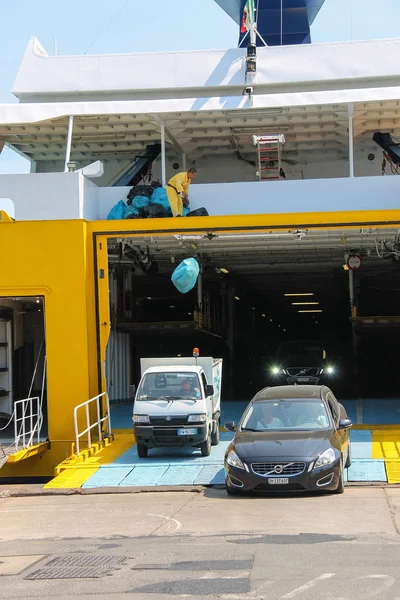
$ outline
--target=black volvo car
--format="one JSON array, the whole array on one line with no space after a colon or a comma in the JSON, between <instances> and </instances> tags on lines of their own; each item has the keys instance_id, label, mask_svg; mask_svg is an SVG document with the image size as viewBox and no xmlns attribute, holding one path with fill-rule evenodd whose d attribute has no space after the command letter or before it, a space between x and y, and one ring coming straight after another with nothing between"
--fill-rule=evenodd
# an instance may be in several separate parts
<instances>
[{"instance_id":1,"label":"black volvo car","mask_svg":"<svg viewBox=\"0 0 400 600\"><path fill-rule=\"evenodd\" d=\"M350 429L352 425L343 406L338 402L330 389L324 386L309 386L287 386L267 388L259 392L249 404L236 429L233 422L226 423L225 428L236 432L234 439L228 448L225 456L226 490L231 495L245 492L320 491L325 490L342 494L344 490L344 469L351 465L350 444Z\"/></svg>"}]
</instances>

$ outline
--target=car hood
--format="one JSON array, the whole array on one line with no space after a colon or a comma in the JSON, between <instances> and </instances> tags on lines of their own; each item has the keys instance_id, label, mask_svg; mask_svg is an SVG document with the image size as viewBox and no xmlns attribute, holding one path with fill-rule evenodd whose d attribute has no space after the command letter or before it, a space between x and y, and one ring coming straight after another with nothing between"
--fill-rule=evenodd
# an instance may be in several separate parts
<instances>
[{"instance_id":1,"label":"car hood","mask_svg":"<svg viewBox=\"0 0 400 600\"><path fill-rule=\"evenodd\" d=\"M332 433L329 429L322 431L284 432L262 432L258 433L246 432L238 432L235 437L233 443L236 452L241 459L248 460L258 460L262 461L287 459L291 460L310 459L314 459L322 452L331 446L331 437Z\"/></svg>"}]
</instances>

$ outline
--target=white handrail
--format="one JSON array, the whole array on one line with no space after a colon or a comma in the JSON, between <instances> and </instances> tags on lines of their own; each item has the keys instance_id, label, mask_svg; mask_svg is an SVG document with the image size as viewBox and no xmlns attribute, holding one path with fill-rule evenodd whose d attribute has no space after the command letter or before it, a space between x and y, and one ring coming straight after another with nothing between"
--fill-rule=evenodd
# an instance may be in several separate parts
<instances>
[{"instance_id":1,"label":"white handrail","mask_svg":"<svg viewBox=\"0 0 400 600\"><path fill-rule=\"evenodd\" d=\"M98 429L98 440L102 440L102 431L101 424L106 421L108 422L108 432L110 436L112 432L111 427L111 422L109 398L107 392L103 392L103 393L79 405L74 408L74 423L76 443L76 447L75 452L78 457L80 454L80 438L86 434L88 434L88 447L90 447L92 441L91 430L97 427ZM86 429L80 432L78 428L78 410L85 407L86 425ZM96 403L97 413L97 421L90 425L90 416L89 405L94 402ZM106 413L104 417L101 417L100 404L100 399L104 396L106 400Z\"/></svg>"},{"instance_id":2,"label":"white handrail","mask_svg":"<svg viewBox=\"0 0 400 600\"><path fill-rule=\"evenodd\" d=\"M43 422L43 416L39 397L31 397L16 401L15 400L13 413L14 419L15 451L17 452L19 448L22 439L22 448L27 449L36 443L40 443L40 435Z\"/></svg>"}]
</instances>

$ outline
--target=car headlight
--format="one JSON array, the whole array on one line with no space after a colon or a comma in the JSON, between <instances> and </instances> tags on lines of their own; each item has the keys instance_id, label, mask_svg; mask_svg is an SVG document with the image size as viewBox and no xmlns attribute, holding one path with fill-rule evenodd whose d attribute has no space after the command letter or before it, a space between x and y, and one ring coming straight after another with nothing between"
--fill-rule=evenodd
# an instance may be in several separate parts
<instances>
[{"instance_id":1,"label":"car headlight","mask_svg":"<svg viewBox=\"0 0 400 600\"><path fill-rule=\"evenodd\" d=\"M137 424L149 424L150 422L150 417L147 415L133 415L133 422Z\"/></svg>"},{"instance_id":2,"label":"car headlight","mask_svg":"<svg viewBox=\"0 0 400 600\"><path fill-rule=\"evenodd\" d=\"M335 453L333 449L329 448L320 454L314 465L314 469L329 465L330 464L334 462L335 458Z\"/></svg>"},{"instance_id":3,"label":"car headlight","mask_svg":"<svg viewBox=\"0 0 400 600\"><path fill-rule=\"evenodd\" d=\"M334 374L335 370L333 366L329 366L328 368L327 366L327 373L330 375Z\"/></svg>"},{"instance_id":4,"label":"car headlight","mask_svg":"<svg viewBox=\"0 0 400 600\"><path fill-rule=\"evenodd\" d=\"M226 460L227 464L233 467L244 470L245 468L242 462L234 450L230 450L226 458Z\"/></svg>"},{"instance_id":5,"label":"car headlight","mask_svg":"<svg viewBox=\"0 0 400 600\"><path fill-rule=\"evenodd\" d=\"M281 368L277 366L273 366L271 369L271 373L274 375L278 375L282 370Z\"/></svg>"},{"instance_id":6,"label":"car headlight","mask_svg":"<svg viewBox=\"0 0 400 600\"><path fill-rule=\"evenodd\" d=\"M206 415L204 412L203 414L193 415L189 415L188 419L188 423L204 423L206 420Z\"/></svg>"}]
</instances>

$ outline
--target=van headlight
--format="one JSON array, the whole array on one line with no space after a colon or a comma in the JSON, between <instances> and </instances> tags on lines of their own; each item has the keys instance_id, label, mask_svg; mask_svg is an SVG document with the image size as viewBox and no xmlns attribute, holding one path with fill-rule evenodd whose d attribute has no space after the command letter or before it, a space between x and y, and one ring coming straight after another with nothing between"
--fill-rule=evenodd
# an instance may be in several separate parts
<instances>
[{"instance_id":1,"label":"van headlight","mask_svg":"<svg viewBox=\"0 0 400 600\"><path fill-rule=\"evenodd\" d=\"M133 423L136 424L149 424L150 422L150 417L147 415L133 415Z\"/></svg>"},{"instance_id":2,"label":"van headlight","mask_svg":"<svg viewBox=\"0 0 400 600\"><path fill-rule=\"evenodd\" d=\"M314 469L322 467L327 466L333 463L335 459L335 453L333 449L329 448L320 454L314 465Z\"/></svg>"},{"instance_id":3,"label":"van headlight","mask_svg":"<svg viewBox=\"0 0 400 600\"><path fill-rule=\"evenodd\" d=\"M230 450L226 458L226 460L227 464L235 468L246 470L243 463L237 455L235 451L234 450Z\"/></svg>"},{"instance_id":4,"label":"van headlight","mask_svg":"<svg viewBox=\"0 0 400 600\"><path fill-rule=\"evenodd\" d=\"M202 423L206 422L206 415L204 412L203 414L193 415L189 415L188 419L188 423Z\"/></svg>"}]
</instances>

